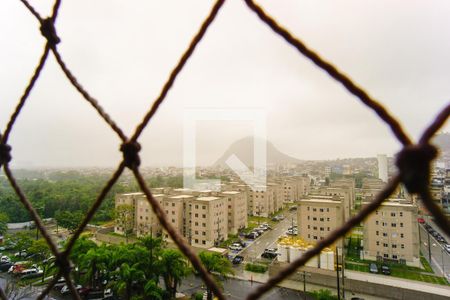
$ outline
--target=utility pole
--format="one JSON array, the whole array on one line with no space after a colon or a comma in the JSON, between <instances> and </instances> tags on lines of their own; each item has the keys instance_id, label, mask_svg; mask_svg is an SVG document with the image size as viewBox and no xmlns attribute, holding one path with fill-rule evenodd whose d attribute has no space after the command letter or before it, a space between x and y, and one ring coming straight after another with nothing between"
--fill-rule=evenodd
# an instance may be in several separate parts
<instances>
[{"instance_id":1,"label":"utility pole","mask_svg":"<svg viewBox=\"0 0 450 300\"><path fill-rule=\"evenodd\" d=\"M431 245L430 234L427 230L428 234L428 250L429 262L431 265Z\"/></svg>"},{"instance_id":2,"label":"utility pole","mask_svg":"<svg viewBox=\"0 0 450 300\"><path fill-rule=\"evenodd\" d=\"M339 266L338 249L336 245L336 270L337 286L337 294L338 300L341 300L340 293L340 288L339 271Z\"/></svg>"}]
</instances>

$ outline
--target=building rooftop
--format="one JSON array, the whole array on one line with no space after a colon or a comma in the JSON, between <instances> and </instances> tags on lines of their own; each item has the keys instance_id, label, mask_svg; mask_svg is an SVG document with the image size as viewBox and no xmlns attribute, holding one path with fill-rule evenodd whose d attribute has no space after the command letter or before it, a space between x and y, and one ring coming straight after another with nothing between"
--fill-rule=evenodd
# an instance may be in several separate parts
<instances>
[{"instance_id":1,"label":"building rooftop","mask_svg":"<svg viewBox=\"0 0 450 300\"><path fill-rule=\"evenodd\" d=\"M194 196L190 195L176 195L174 196L170 196L169 199L182 199L191 198Z\"/></svg>"},{"instance_id":2,"label":"building rooftop","mask_svg":"<svg viewBox=\"0 0 450 300\"><path fill-rule=\"evenodd\" d=\"M323 203L328 203L337 204L341 204L341 201L336 200L332 200L331 198L326 199L322 198L312 198L308 199L303 199L298 202L306 202Z\"/></svg>"},{"instance_id":3,"label":"building rooftop","mask_svg":"<svg viewBox=\"0 0 450 300\"><path fill-rule=\"evenodd\" d=\"M196 198L196 200L203 201L211 201L221 199L218 197L210 196L206 196L204 197L200 197Z\"/></svg>"},{"instance_id":4,"label":"building rooftop","mask_svg":"<svg viewBox=\"0 0 450 300\"><path fill-rule=\"evenodd\" d=\"M131 193L126 193L120 195L126 196L130 196L145 195L141 192L135 192Z\"/></svg>"},{"instance_id":5,"label":"building rooftop","mask_svg":"<svg viewBox=\"0 0 450 300\"><path fill-rule=\"evenodd\" d=\"M232 195L241 193L238 191L225 191L221 193L223 194L227 194Z\"/></svg>"}]
</instances>

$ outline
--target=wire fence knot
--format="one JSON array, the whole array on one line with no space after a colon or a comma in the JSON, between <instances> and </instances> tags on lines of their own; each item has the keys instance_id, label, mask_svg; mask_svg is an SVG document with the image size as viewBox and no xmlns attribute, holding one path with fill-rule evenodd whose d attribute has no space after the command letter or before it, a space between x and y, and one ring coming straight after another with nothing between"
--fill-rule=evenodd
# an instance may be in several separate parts
<instances>
[{"instance_id":1,"label":"wire fence knot","mask_svg":"<svg viewBox=\"0 0 450 300\"><path fill-rule=\"evenodd\" d=\"M5 164L10 162L12 158L10 153L11 151L11 146L7 145L9 144L0 143L0 167L4 164ZM2 139L2 135L0 133L0 140Z\"/></svg>"},{"instance_id":2,"label":"wire fence knot","mask_svg":"<svg viewBox=\"0 0 450 300\"><path fill-rule=\"evenodd\" d=\"M125 166L131 169L133 169L140 166L140 158L138 154L138 153L141 149L141 145L137 142L132 142L128 141L130 142L126 142L121 145L120 149L123 153L124 160Z\"/></svg>"},{"instance_id":3,"label":"wire fence knot","mask_svg":"<svg viewBox=\"0 0 450 300\"><path fill-rule=\"evenodd\" d=\"M40 30L42 34L48 41L53 47L61 41L59 37L57 35L56 30L54 26L54 21L51 17L44 19L41 24Z\"/></svg>"},{"instance_id":4,"label":"wire fence knot","mask_svg":"<svg viewBox=\"0 0 450 300\"><path fill-rule=\"evenodd\" d=\"M409 145L404 147L397 155L396 160L396 164L400 172L400 177L402 182L410 193L418 193L425 190L429 184L430 172L430 162L436 157L438 152L436 148L429 144L418 144L416 145Z\"/></svg>"}]
</instances>

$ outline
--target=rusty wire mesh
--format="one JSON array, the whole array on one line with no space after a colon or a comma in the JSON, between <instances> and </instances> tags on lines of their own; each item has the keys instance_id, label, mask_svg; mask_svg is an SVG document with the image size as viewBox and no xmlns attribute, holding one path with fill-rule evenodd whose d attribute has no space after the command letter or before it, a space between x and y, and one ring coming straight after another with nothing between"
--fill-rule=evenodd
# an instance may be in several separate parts
<instances>
[{"instance_id":1,"label":"rusty wire mesh","mask_svg":"<svg viewBox=\"0 0 450 300\"><path fill-rule=\"evenodd\" d=\"M121 130L100 105L82 86L66 65L57 48L60 40L56 32L55 25L61 0L55 0L51 16L44 19L26 0L20 0L39 22L41 34L46 38L46 43L42 56L12 115L0 140L0 163L10 183L20 200L31 216L55 256L59 269L58 273L37 298L42 300L49 292L60 276L64 276L74 299L81 299L70 277L71 267L69 255L76 241L101 204L107 194L126 168L131 170L160 222L172 239L198 272L205 283L219 299L226 299L219 287L208 273L197 256L179 233L170 224L159 202L154 199L139 170L140 159L138 153L141 148L138 142L139 137L162 103L173 85L177 76L183 68L220 10L225 0L217 0L196 34L172 71L153 104L130 138ZM46 230L38 214L17 183L9 167L11 147L7 143L14 124L29 96L48 58L51 52L67 78L85 100L89 102L122 141L120 148L123 154L123 159L89 210L84 219L69 241L64 251L59 251L57 247ZM410 193L418 195L435 218L437 225L450 236L450 223L432 199L429 188L430 163L437 155L437 149L430 144L430 140L446 121L450 112L450 103L443 109L426 129L417 143L413 143L402 128L401 124L380 104L347 76L306 46L305 44L280 25L257 4L252 0L244 0L249 8L267 25L276 33L335 80L341 83L347 90L378 115L390 128L395 137L402 143L403 148L397 155L396 163L399 171L387 184L371 203L366 206L355 216L351 218L342 226L334 231L326 238L318 242L315 247L309 250L270 279L250 293L247 299L258 299L266 292L292 274L314 256L343 236L375 210L391 195L400 183L404 184ZM0 298L7 299L4 291L0 288Z\"/></svg>"}]
</instances>

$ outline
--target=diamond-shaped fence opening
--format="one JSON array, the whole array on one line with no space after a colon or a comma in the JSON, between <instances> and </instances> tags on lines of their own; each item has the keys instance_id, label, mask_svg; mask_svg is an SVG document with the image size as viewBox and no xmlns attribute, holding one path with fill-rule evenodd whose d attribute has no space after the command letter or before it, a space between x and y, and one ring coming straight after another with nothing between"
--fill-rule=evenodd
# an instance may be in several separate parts
<instances>
[{"instance_id":1,"label":"diamond-shaped fence opening","mask_svg":"<svg viewBox=\"0 0 450 300\"><path fill-rule=\"evenodd\" d=\"M139 152L141 148L138 142L140 135L156 112L173 85L177 76L183 68L220 10L225 0L217 0L196 34L172 71L153 104L131 137L126 136L99 104L81 85L65 63L58 50L57 46L60 41L55 25L61 0L55 0L51 17L44 18L25 0L20 0L39 22L41 34L46 38L46 44L40 60L13 113L0 139L0 163L13 189L30 215L55 256L56 264L59 269L58 273L37 298L44 299L60 276L64 276L74 298L81 299L73 283L70 279L72 266L69 257L75 242L93 216L112 187L126 168L131 170L161 224L181 251L186 256L202 278L205 283L219 299L226 299L218 286L206 270L195 253L168 221L165 213L158 201L154 199L139 170ZM52 54L69 81L85 100L89 102L98 113L123 142L119 149L123 154L123 159L92 205L82 222L69 241L64 251L60 252L49 235L35 209L20 188L9 167L12 149L7 143L15 122L27 100L48 58ZM293 273L310 259L342 237L380 206L382 202L390 196L401 182L409 192L419 195L427 209L431 212L440 228L450 236L450 224L437 205L433 202L429 188L430 162L437 156L437 150L430 144L430 140L446 121L450 112L450 105L446 106L425 130L418 142L413 143L402 128L400 123L380 104L348 77L309 48L301 41L280 25L258 5L252 0L243 0L258 17L264 23L318 67L325 71L333 79L341 83L347 90L378 115L380 119L388 125L394 135L403 144L403 149L398 153L396 162L399 172L384 188L371 203L366 206L355 216L351 218L342 226L331 233L328 237L321 241L266 282L251 292L247 299L258 299L266 292ZM7 299L4 291L0 288L0 298Z\"/></svg>"}]
</instances>

